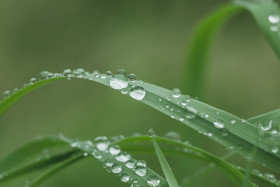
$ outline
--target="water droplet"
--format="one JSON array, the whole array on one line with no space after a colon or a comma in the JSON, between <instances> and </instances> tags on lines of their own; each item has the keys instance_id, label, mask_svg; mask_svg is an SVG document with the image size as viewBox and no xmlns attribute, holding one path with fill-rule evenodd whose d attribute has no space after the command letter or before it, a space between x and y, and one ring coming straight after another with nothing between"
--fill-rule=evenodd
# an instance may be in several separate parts
<instances>
[{"instance_id":1,"label":"water droplet","mask_svg":"<svg viewBox=\"0 0 280 187\"><path fill-rule=\"evenodd\" d=\"M63 75L67 77L71 77L72 72L71 69L66 69L63 71Z\"/></svg>"},{"instance_id":2,"label":"water droplet","mask_svg":"<svg viewBox=\"0 0 280 187\"><path fill-rule=\"evenodd\" d=\"M131 157L128 153L124 152L120 152L122 153L119 153L116 157L117 160L121 162L127 162Z\"/></svg>"},{"instance_id":3,"label":"water droplet","mask_svg":"<svg viewBox=\"0 0 280 187\"><path fill-rule=\"evenodd\" d=\"M110 71L106 71L106 75L108 76L112 76L112 72Z\"/></svg>"},{"instance_id":4,"label":"water droplet","mask_svg":"<svg viewBox=\"0 0 280 187\"><path fill-rule=\"evenodd\" d=\"M110 167L114 166L113 165L113 159L109 158L105 160L105 166Z\"/></svg>"},{"instance_id":5,"label":"water droplet","mask_svg":"<svg viewBox=\"0 0 280 187\"><path fill-rule=\"evenodd\" d=\"M194 108L190 106L188 106L187 109L186 113L187 112L186 116L188 119L192 119L196 116L197 112L198 111Z\"/></svg>"},{"instance_id":6,"label":"water droplet","mask_svg":"<svg viewBox=\"0 0 280 187\"><path fill-rule=\"evenodd\" d=\"M85 71L84 69L80 68L77 69L72 72L73 75L79 78L81 78L83 74Z\"/></svg>"},{"instance_id":7,"label":"water droplet","mask_svg":"<svg viewBox=\"0 0 280 187\"><path fill-rule=\"evenodd\" d=\"M136 87L132 88L129 94L131 97L137 100L141 100L145 97L146 93L146 91L144 90L145 89L139 86L134 86Z\"/></svg>"},{"instance_id":8,"label":"water droplet","mask_svg":"<svg viewBox=\"0 0 280 187\"><path fill-rule=\"evenodd\" d=\"M175 87L172 91L173 97L175 98L179 98L181 96L181 92L180 89L176 88Z\"/></svg>"},{"instance_id":9,"label":"water droplet","mask_svg":"<svg viewBox=\"0 0 280 187\"><path fill-rule=\"evenodd\" d=\"M277 32L279 30L279 26L273 25L274 26L270 26L270 30L273 32Z\"/></svg>"},{"instance_id":10,"label":"water droplet","mask_svg":"<svg viewBox=\"0 0 280 187\"><path fill-rule=\"evenodd\" d=\"M111 146L109 149L110 154L112 155L116 155L120 153L120 151L121 151L119 146L117 145L113 145L115 146Z\"/></svg>"},{"instance_id":11,"label":"water droplet","mask_svg":"<svg viewBox=\"0 0 280 187\"><path fill-rule=\"evenodd\" d=\"M5 98L6 98L10 96L11 94L10 90L7 90L3 92L4 99Z\"/></svg>"},{"instance_id":12,"label":"water droplet","mask_svg":"<svg viewBox=\"0 0 280 187\"><path fill-rule=\"evenodd\" d=\"M277 15L269 15L268 18L269 22L273 24L275 24L279 23L280 19L280 17Z\"/></svg>"},{"instance_id":13,"label":"water droplet","mask_svg":"<svg viewBox=\"0 0 280 187\"><path fill-rule=\"evenodd\" d=\"M30 84L32 84L36 83L37 79L33 77L33 78L30 79Z\"/></svg>"},{"instance_id":14,"label":"water droplet","mask_svg":"<svg viewBox=\"0 0 280 187\"><path fill-rule=\"evenodd\" d=\"M235 124L236 122L236 120L231 120L231 122L230 120L231 124Z\"/></svg>"},{"instance_id":15,"label":"water droplet","mask_svg":"<svg viewBox=\"0 0 280 187\"><path fill-rule=\"evenodd\" d=\"M266 131L270 130L272 126L272 122L274 121L271 120L268 120L264 121L260 123L259 122L259 126L262 131Z\"/></svg>"},{"instance_id":16,"label":"water droplet","mask_svg":"<svg viewBox=\"0 0 280 187\"><path fill-rule=\"evenodd\" d=\"M131 82L135 82L137 79L136 75L134 74L129 74L128 76L128 80Z\"/></svg>"},{"instance_id":17,"label":"water droplet","mask_svg":"<svg viewBox=\"0 0 280 187\"><path fill-rule=\"evenodd\" d=\"M136 164L138 166L146 167L146 162L143 160L139 160L141 161L137 161Z\"/></svg>"},{"instance_id":18,"label":"water droplet","mask_svg":"<svg viewBox=\"0 0 280 187\"><path fill-rule=\"evenodd\" d=\"M126 163L126 167L127 167L131 169L135 167L135 161L133 160L128 160Z\"/></svg>"},{"instance_id":19,"label":"water droplet","mask_svg":"<svg viewBox=\"0 0 280 187\"><path fill-rule=\"evenodd\" d=\"M94 143L95 143L97 148L99 149L97 150L103 151L107 150L108 146L109 148L110 143L107 137L105 136L102 136L95 138Z\"/></svg>"},{"instance_id":20,"label":"water droplet","mask_svg":"<svg viewBox=\"0 0 280 187\"><path fill-rule=\"evenodd\" d=\"M166 138L172 139L177 141L181 141L181 136L178 132L172 131L167 132L164 136Z\"/></svg>"},{"instance_id":21,"label":"water droplet","mask_svg":"<svg viewBox=\"0 0 280 187\"><path fill-rule=\"evenodd\" d=\"M113 165L112 170L113 173L120 173L122 171L122 167L119 165Z\"/></svg>"},{"instance_id":22,"label":"water droplet","mask_svg":"<svg viewBox=\"0 0 280 187\"><path fill-rule=\"evenodd\" d=\"M224 124L220 121L215 121L214 124L215 127L221 129L219 128L224 128Z\"/></svg>"},{"instance_id":23,"label":"water droplet","mask_svg":"<svg viewBox=\"0 0 280 187\"><path fill-rule=\"evenodd\" d=\"M276 153L274 154L278 153L279 149L278 147L274 146L271 151L273 152L271 153Z\"/></svg>"},{"instance_id":24,"label":"water droplet","mask_svg":"<svg viewBox=\"0 0 280 187\"><path fill-rule=\"evenodd\" d=\"M160 183L160 179L156 176L150 176L147 181L148 185L154 187L159 185Z\"/></svg>"},{"instance_id":25,"label":"water droplet","mask_svg":"<svg viewBox=\"0 0 280 187\"><path fill-rule=\"evenodd\" d=\"M39 73L39 77L41 80L48 79L49 75L49 72L47 71L43 71Z\"/></svg>"},{"instance_id":26,"label":"water droplet","mask_svg":"<svg viewBox=\"0 0 280 187\"><path fill-rule=\"evenodd\" d=\"M213 133L212 135L212 132L209 132L205 134L208 135L206 136L212 137Z\"/></svg>"},{"instance_id":27,"label":"water droplet","mask_svg":"<svg viewBox=\"0 0 280 187\"><path fill-rule=\"evenodd\" d=\"M146 168L142 166L138 166L137 168L136 166L135 173L139 176L145 176L146 174Z\"/></svg>"},{"instance_id":28,"label":"water droplet","mask_svg":"<svg viewBox=\"0 0 280 187\"><path fill-rule=\"evenodd\" d=\"M124 175L121 175L121 181L124 182L128 182L130 180L130 176L126 174L122 174Z\"/></svg>"},{"instance_id":29,"label":"water droplet","mask_svg":"<svg viewBox=\"0 0 280 187\"><path fill-rule=\"evenodd\" d=\"M125 70L119 70L116 75L115 73L111 78L109 82L110 87L112 87L114 89L120 90L127 87L128 85L128 79L127 79Z\"/></svg>"}]
</instances>

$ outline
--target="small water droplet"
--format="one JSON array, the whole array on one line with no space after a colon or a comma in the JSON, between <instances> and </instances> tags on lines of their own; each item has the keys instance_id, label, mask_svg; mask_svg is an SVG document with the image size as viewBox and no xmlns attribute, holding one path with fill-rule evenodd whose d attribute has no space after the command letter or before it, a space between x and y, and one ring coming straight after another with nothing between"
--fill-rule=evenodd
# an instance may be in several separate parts
<instances>
[{"instance_id":1,"label":"small water droplet","mask_svg":"<svg viewBox=\"0 0 280 187\"><path fill-rule=\"evenodd\" d=\"M231 120L231 122L230 120L231 124L235 124L236 122L236 120Z\"/></svg>"},{"instance_id":2,"label":"small water droplet","mask_svg":"<svg viewBox=\"0 0 280 187\"><path fill-rule=\"evenodd\" d=\"M280 17L278 15L274 14L273 15L269 15L268 18L269 22L273 24L275 24L279 23L280 19Z\"/></svg>"},{"instance_id":3,"label":"small water droplet","mask_svg":"<svg viewBox=\"0 0 280 187\"><path fill-rule=\"evenodd\" d=\"M7 90L3 92L4 99L5 98L6 98L10 96L11 94L10 90Z\"/></svg>"},{"instance_id":4,"label":"small water droplet","mask_svg":"<svg viewBox=\"0 0 280 187\"><path fill-rule=\"evenodd\" d=\"M141 161L137 161L136 164L138 166L146 167L146 162L143 160L139 160Z\"/></svg>"},{"instance_id":5,"label":"small water droplet","mask_svg":"<svg viewBox=\"0 0 280 187\"><path fill-rule=\"evenodd\" d=\"M128 182L130 180L130 176L126 174L122 174L124 175L121 175L121 181L124 182Z\"/></svg>"},{"instance_id":6,"label":"small water droplet","mask_svg":"<svg viewBox=\"0 0 280 187\"><path fill-rule=\"evenodd\" d=\"M154 187L158 186L160 183L160 179L156 176L150 176L147 181L148 185Z\"/></svg>"},{"instance_id":7,"label":"small water droplet","mask_svg":"<svg viewBox=\"0 0 280 187\"><path fill-rule=\"evenodd\" d=\"M113 165L113 159L109 158L105 160L105 166L110 167L114 166Z\"/></svg>"},{"instance_id":8,"label":"small water droplet","mask_svg":"<svg viewBox=\"0 0 280 187\"><path fill-rule=\"evenodd\" d=\"M262 131L266 131L270 130L272 126L272 122L274 121L271 120L266 120L264 121L260 123L259 122L259 126Z\"/></svg>"},{"instance_id":9,"label":"small water droplet","mask_svg":"<svg viewBox=\"0 0 280 187\"><path fill-rule=\"evenodd\" d=\"M164 136L166 138L172 139L177 141L181 141L181 136L178 132L172 131L167 132Z\"/></svg>"},{"instance_id":10,"label":"small water droplet","mask_svg":"<svg viewBox=\"0 0 280 187\"><path fill-rule=\"evenodd\" d=\"M122 167L119 165L113 165L112 170L113 173L120 173L122 171Z\"/></svg>"},{"instance_id":11,"label":"small water droplet","mask_svg":"<svg viewBox=\"0 0 280 187\"><path fill-rule=\"evenodd\" d=\"M110 143L107 137L105 136L102 136L95 138L94 143L95 143L97 148L99 149L97 150L103 151L107 150L108 146L109 148Z\"/></svg>"},{"instance_id":12,"label":"small water droplet","mask_svg":"<svg viewBox=\"0 0 280 187\"><path fill-rule=\"evenodd\" d=\"M277 32L279 30L279 26L273 25L271 27L270 25L270 30L273 32Z\"/></svg>"},{"instance_id":13,"label":"small water droplet","mask_svg":"<svg viewBox=\"0 0 280 187\"><path fill-rule=\"evenodd\" d=\"M190 106L187 106L187 111L185 112L187 112L186 116L188 119L192 119L195 118L196 114L197 114L197 110L194 108Z\"/></svg>"},{"instance_id":14,"label":"small water droplet","mask_svg":"<svg viewBox=\"0 0 280 187\"><path fill-rule=\"evenodd\" d=\"M274 146L271 151L273 152L271 153L276 153L274 154L278 153L279 149L278 147Z\"/></svg>"},{"instance_id":15,"label":"small water droplet","mask_svg":"<svg viewBox=\"0 0 280 187\"><path fill-rule=\"evenodd\" d=\"M179 88L174 88L172 91L173 97L175 98L179 98L181 96L181 92Z\"/></svg>"},{"instance_id":16,"label":"small water droplet","mask_svg":"<svg viewBox=\"0 0 280 187\"><path fill-rule=\"evenodd\" d=\"M215 121L214 124L215 127L221 129L219 128L224 128L224 124L220 121Z\"/></svg>"},{"instance_id":17,"label":"small water droplet","mask_svg":"<svg viewBox=\"0 0 280 187\"><path fill-rule=\"evenodd\" d=\"M66 69L63 71L63 75L67 77L71 77L72 72L71 69Z\"/></svg>"},{"instance_id":18,"label":"small water droplet","mask_svg":"<svg viewBox=\"0 0 280 187\"><path fill-rule=\"evenodd\" d=\"M49 72L47 71L43 71L39 73L39 77L41 80L48 79L49 75Z\"/></svg>"},{"instance_id":19,"label":"small water droplet","mask_svg":"<svg viewBox=\"0 0 280 187\"><path fill-rule=\"evenodd\" d=\"M127 162L131 157L128 153L124 152L120 152L122 153L119 153L116 157L117 160L121 162Z\"/></svg>"},{"instance_id":20,"label":"small water droplet","mask_svg":"<svg viewBox=\"0 0 280 187\"><path fill-rule=\"evenodd\" d=\"M116 155L120 153L120 151L121 151L119 146L117 145L113 145L115 146L111 146L109 149L110 154L112 155Z\"/></svg>"},{"instance_id":21,"label":"small water droplet","mask_svg":"<svg viewBox=\"0 0 280 187\"><path fill-rule=\"evenodd\" d=\"M145 89L139 86L134 86L136 87L132 88L129 94L131 97L137 100L141 100L145 97L146 93L146 91L144 90Z\"/></svg>"},{"instance_id":22,"label":"small water droplet","mask_svg":"<svg viewBox=\"0 0 280 187\"><path fill-rule=\"evenodd\" d=\"M136 75L134 74L129 74L128 76L128 80L131 82L135 82L137 79Z\"/></svg>"},{"instance_id":23,"label":"small water droplet","mask_svg":"<svg viewBox=\"0 0 280 187\"><path fill-rule=\"evenodd\" d=\"M126 167L131 168L129 169L133 169L135 166L135 161L133 160L128 160L126 163Z\"/></svg>"},{"instance_id":24,"label":"small water droplet","mask_svg":"<svg viewBox=\"0 0 280 187\"><path fill-rule=\"evenodd\" d=\"M135 172L138 176L145 176L147 172L146 171L146 167L141 166L137 166L139 167L136 167Z\"/></svg>"}]
</instances>

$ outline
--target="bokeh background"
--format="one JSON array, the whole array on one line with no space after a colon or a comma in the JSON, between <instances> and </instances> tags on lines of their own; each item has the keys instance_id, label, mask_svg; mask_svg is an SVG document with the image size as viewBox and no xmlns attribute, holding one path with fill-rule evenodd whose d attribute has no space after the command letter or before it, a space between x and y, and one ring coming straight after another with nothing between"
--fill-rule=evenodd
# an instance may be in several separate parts
<instances>
[{"instance_id":1,"label":"bokeh background","mask_svg":"<svg viewBox=\"0 0 280 187\"><path fill-rule=\"evenodd\" d=\"M130 73L135 73L139 79L170 89L183 86L184 62L192 30L198 21L209 12L225 2L224 0L173 0L117 0L26 0L0 1L0 93L7 89L13 89L21 86L42 71L61 72L67 68L75 69L81 67L88 71L99 70L103 72L110 70L114 72L123 67ZM181 133L182 139L218 155L222 155L226 151L223 147L206 137L170 118L109 88L88 81L78 80L63 80L33 91L27 95L0 117L0 158L24 143L38 136L62 133L66 136L86 140L102 135L109 136L122 135L129 136L136 132L144 134L151 128L155 129L158 135L163 135L169 131L177 131ZM222 31L213 46L207 69L205 93L202 101L225 110L245 119L278 108L280 104L279 96L280 92L280 63L249 13L244 12L235 17ZM51 178L41 186L63 186L72 187L81 186L128 186L119 181L115 176L106 172L98 161L88 159L77 163ZM171 166L180 182L184 176L189 176L205 164L187 159L168 157ZM197 182L196 186L233 186L230 180L218 169ZM155 156L134 155L139 159L145 159L150 167L161 173L159 165ZM241 165L244 161L237 156L234 161ZM8 186L15 186L15 184L4 184Z\"/></svg>"}]
</instances>

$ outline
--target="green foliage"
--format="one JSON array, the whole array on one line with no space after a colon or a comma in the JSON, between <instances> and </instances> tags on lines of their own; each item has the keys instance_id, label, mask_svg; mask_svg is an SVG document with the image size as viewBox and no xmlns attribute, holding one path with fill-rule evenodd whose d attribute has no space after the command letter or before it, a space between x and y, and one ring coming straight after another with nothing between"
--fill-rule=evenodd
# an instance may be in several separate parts
<instances>
[{"instance_id":1,"label":"green foliage","mask_svg":"<svg viewBox=\"0 0 280 187\"><path fill-rule=\"evenodd\" d=\"M79 69L72 71L68 69L61 73L41 72L39 78L33 79L22 88L12 93L5 91L5 97L0 103L0 114L2 114L19 99L29 92L48 83L64 79L84 79L92 81L108 86L165 114L185 125L205 135L235 152L245 156L249 161L247 169L239 167L212 154L188 144L179 141L161 137L137 136L109 139L103 136L97 138L93 141L72 140L61 135L52 137L40 138L15 150L0 162L0 181L1 185L20 176L35 173L36 177L28 178L27 186L36 186L55 173L77 161L87 158L95 158L104 164L105 168L120 177L121 181L137 186L168 186L175 187L179 186L163 154L180 156L197 159L210 164L210 166L200 171L195 175L187 180L186 184L197 176L201 176L212 168L219 167L237 186L255 186L251 180L260 181L272 186L279 186L280 181L270 176L264 176L255 171L251 171L251 162L256 162L280 174L280 139L278 131L280 127L280 109L245 120L186 95L181 94L179 89L170 90L138 80L134 75L127 76L123 69L112 75L110 72L103 74L96 71L92 73ZM231 4L223 6L200 23L195 32L188 56L188 71L186 77L189 92L193 95L201 94L208 52L213 38L221 26L231 17L243 9L249 10L278 56L280 56L280 46L279 41L280 33L278 29L280 21L280 12L277 4L271 1L253 0L236 0ZM154 153L154 148L166 179L147 167L145 161L137 161L128 153Z\"/></svg>"}]
</instances>

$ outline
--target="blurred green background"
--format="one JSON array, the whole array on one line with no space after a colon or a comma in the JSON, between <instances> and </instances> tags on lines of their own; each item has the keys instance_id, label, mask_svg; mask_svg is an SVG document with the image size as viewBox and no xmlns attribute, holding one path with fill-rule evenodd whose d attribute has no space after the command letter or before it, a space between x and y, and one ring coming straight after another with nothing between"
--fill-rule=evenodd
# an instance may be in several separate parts
<instances>
[{"instance_id":1,"label":"blurred green background","mask_svg":"<svg viewBox=\"0 0 280 187\"><path fill-rule=\"evenodd\" d=\"M7 89L13 89L22 85L41 71L61 72L67 68L75 69L81 67L90 72L97 69L103 72L108 70L115 71L124 67L129 73L135 73L139 79L167 88L181 87L184 70L184 60L191 32L196 23L210 11L227 1L219 0L188 0L184 1L174 0L128 0L47 0L10 0L0 2L0 93ZM89 81L77 80L62 80L31 92L0 117L0 158L24 143L38 136L62 133L71 138L90 139L102 135L109 136L122 135L129 136L136 132L145 134L150 128L154 128L158 134L162 135L171 130L180 132L184 140L218 155L225 153L225 148L206 137L160 113L113 90ZM207 69L207 85L202 101L225 110L245 119L278 108L280 104L279 95L280 63L250 15L243 12L233 19L220 34L213 46ZM89 159L77 163L47 181L41 186L125 186L113 175L106 172L98 161ZM185 176L190 175L205 164L196 161L172 157L168 157L179 182ZM232 186L231 182L220 170L216 170L197 183L197 186ZM150 167L161 173L160 168L155 156L134 155L139 159L145 159ZM243 160L238 157L235 162L242 164Z\"/></svg>"}]
</instances>

